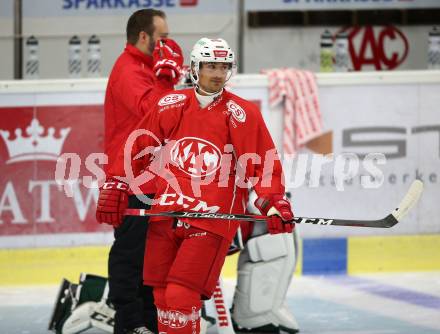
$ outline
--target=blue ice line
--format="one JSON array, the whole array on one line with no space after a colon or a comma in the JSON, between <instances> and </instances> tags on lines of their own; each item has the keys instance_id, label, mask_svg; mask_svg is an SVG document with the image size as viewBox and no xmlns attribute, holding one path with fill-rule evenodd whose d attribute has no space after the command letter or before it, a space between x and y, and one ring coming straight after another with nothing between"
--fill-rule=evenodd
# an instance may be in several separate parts
<instances>
[{"instance_id":1,"label":"blue ice line","mask_svg":"<svg viewBox=\"0 0 440 334\"><path fill-rule=\"evenodd\" d=\"M366 292L383 297L400 301L419 306L440 310L440 298L426 293L417 292L412 290L381 283L379 282L362 278L350 276L341 276L331 276L326 278L337 284L347 285Z\"/></svg>"}]
</instances>

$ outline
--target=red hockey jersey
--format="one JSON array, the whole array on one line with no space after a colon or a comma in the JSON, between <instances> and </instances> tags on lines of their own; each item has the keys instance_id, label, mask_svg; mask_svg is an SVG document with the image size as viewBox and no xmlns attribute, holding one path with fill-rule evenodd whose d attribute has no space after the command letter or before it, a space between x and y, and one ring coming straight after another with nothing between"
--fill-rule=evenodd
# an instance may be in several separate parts
<instances>
[{"instance_id":1,"label":"red hockey jersey","mask_svg":"<svg viewBox=\"0 0 440 334\"><path fill-rule=\"evenodd\" d=\"M169 211L186 211L236 213L245 213L248 189L251 185L259 195L270 194L284 194L284 186L282 182L282 167L272 140L257 106L225 90L221 95L205 108L201 108L193 89L186 89L172 92L162 97L154 106L151 111L138 125L138 129L145 129L152 132L138 137L134 145L132 165L134 176L141 174L146 167L154 174L158 174L157 181L156 203L151 210L158 212ZM238 222L208 219L194 219L187 222L192 225L232 239L238 226ZM122 163L112 171L113 175L125 175ZM162 145L160 152L151 160L153 148Z\"/></svg>"},{"instance_id":2,"label":"red hockey jersey","mask_svg":"<svg viewBox=\"0 0 440 334\"><path fill-rule=\"evenodd\" d=\"M128 136L135 127L140 121L150 110L152 105L156 102L158 97L166 92L173 90L173 84L165 80L157 80L153 72L153 58L144 54L133 45L127 44L124 51L117 60L110 74L107 86L104 105L105 117L105 138L104 149L105 153L108 157L108 163L105 167L106 175L118 158ZM144 193L154 193L154 185L150 184L146 184L143 189Z\"/></svg>"}]
</instances>

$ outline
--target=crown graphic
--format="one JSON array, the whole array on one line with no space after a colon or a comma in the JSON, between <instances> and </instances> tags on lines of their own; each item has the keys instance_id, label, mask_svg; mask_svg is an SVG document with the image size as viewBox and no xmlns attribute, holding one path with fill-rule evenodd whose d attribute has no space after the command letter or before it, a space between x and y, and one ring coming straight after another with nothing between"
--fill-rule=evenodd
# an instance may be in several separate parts
<instances>
[{"instance_id":1,"label":"crown graphic","mask_svg":"<svg viewBox=\"0 0 440 334\"><path fill-rule=\"evenodd\" d=\"M63 128L59 131L60 135L60 138L55 138L55 129L51 126L47 132L47 136L42 136L44 129L36 118L33 118L30 124L25 131L28 136L22 136L22 129L20 128L15 129L15 139L10 141L10 131L0 130L0 134L5 142L9 155L9 159L6 163L8 164L25 161L43 160L56 161L61 152L65 140L72 128Z\"/></svg>"}]
</instances>

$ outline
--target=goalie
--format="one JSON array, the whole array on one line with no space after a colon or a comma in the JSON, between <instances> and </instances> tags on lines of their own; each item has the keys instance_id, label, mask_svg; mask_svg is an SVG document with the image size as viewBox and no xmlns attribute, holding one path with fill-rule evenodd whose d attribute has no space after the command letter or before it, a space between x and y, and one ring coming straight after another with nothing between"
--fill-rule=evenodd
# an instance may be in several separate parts
<instances>
[{"instance_id":1,"label":"goalie","mask_svg":"<svg viewBox=\"0 0 440 334\"><path fill-rule=\"evenodd\" d=\"M297 261L298 243L298 237L296 229L292 233L270 234L265 224L255 222L251 224L242 224L240 230L230 248L241 249L238 260L237 277L237 284L235 289L231 314L234 328L237 332L279 333L281 332L296 333L300 330L293 314L285 304L286 294L292 280ZM255 192L251 192L248 203L248 212L261 214L253 204L257 196ZM234 245L239 238L241 233L244 246Z\"/></svg>"}]
</instances>

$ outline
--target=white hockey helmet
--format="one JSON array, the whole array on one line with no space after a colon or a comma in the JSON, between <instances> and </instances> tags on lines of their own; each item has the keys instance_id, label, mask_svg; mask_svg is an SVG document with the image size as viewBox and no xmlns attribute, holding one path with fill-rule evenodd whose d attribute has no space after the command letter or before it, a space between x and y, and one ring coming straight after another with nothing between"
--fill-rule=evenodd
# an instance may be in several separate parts
<instances>
[{"instance_id":1,"label":"white hockey helmet","mask_svg":"<svg viewBox=\"0 0 440 334\"><path fill-rule=\"evenodd\" d=\"M229 63L231 64L229 73L228 73L226 81L228 81L232 75L235 68L235 56L228 44L225 40L220 38L214 39L204 37L197 41L193 48L191 52L190 59L190 74L192 82L197 86L199 80L200 62L218 62Z\"/></svg>"}]
</instances>

